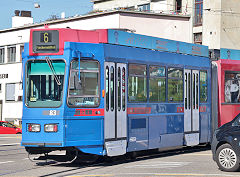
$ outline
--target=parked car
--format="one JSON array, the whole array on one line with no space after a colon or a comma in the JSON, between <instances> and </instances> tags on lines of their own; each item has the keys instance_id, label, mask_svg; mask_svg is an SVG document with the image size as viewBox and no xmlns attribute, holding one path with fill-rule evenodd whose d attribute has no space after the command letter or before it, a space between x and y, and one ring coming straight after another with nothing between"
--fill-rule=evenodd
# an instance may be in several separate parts
<instances>
[{"instance_id":1,"label":"parked car","mask_svg":"<svg viewBox=\"0 0 240 177\"><path fill-rule=\"evenodd\" d=\"M240 166L240 114L238 114L232 121L225 124L219 128L215 130L212 141L211 146L212 151L213 155L213 159L221 170L230 172L237 171L239 170Z\"/></svg>"},{"instance_id":2,"label":"parked car","mask_svg":"<svg viewBox=\"0 0 240 177\"><path fill-rule=\"evenodd\" d=\"M0 121L0 134L21 134L22 132L21 128L18 128L14 125L6 121Z\"/></svg>"}]
</instances>

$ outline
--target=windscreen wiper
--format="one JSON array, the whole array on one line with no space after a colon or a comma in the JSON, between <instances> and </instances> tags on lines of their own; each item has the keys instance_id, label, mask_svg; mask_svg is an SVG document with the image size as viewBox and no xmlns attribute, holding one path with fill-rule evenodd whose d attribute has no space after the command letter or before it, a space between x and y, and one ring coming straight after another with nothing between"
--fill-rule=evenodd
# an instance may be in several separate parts
<instances>
[{"instance_id":1,"label":"windscreen wiper","mask_svg":"<svg viewBox=\"0 0 240 177\"><path fill-rule=\"evenodd\" d=\"M56 72L52 64L52 61L48 58L50 57L45 57L46 61L49 66L49 67L51 70L54 77L55 82L56 80L57 85L59 85L60 87L61 83L58 77L57 76Z\"/></svg>"}]
</instances>

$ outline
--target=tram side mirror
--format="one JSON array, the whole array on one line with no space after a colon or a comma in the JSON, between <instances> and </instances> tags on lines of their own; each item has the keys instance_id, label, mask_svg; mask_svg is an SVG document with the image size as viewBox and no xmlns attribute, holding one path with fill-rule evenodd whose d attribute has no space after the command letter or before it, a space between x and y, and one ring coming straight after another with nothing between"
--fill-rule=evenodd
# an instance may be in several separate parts
<instances>
[{"instance_id":1,"label":"tram side mirror","mask_svg":"<svg viewBox=\"0 0 240 177\"><path fill-rule=\"evenodd\" d=\"M75 89L79 90L82 89L82 85L81 80L80 81L78 76L75 76L74 81L75 79L74 83L75 85Z\"/></svg>"},{"instance_id":2,"label":"tram side mirror","mask_svg":"<svg viewBox=\"0 0 240 177\"><path fill-rule=\"evenodd\" d=\"M78 72L74 72L74 74L73 72L70 78L70 89L75 90L77 90L82 89L82 85L81 80L80 81L77 73Z\"/></svg>"}]
</instances>

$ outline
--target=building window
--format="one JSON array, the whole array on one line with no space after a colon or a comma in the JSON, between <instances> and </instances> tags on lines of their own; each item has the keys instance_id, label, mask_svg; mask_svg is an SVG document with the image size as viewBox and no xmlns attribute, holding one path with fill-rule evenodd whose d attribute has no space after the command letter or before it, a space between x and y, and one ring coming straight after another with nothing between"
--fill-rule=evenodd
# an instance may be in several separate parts
<instances>
[{"instance_id":1,"label":"building window","mask_svg":"<svg viewBox=\"0 0 240 177\"><path fill-rule=\"evenodd\" d=\"M202 25L202 21L203 7L203 0L195 0L195 15L194 26L200 26Z\"/></svg>"},{"instance_id":2,"label":"building window","mask_svg":"<svg viewBox=\"0 0 240 177\"><path fill-rule=\"evenodd\" d=\"M239 100L240 92L240 88L239 90L240 82L240 71L226 71L225 76L225 102L228 103L240 103L240 98Z\"/></svg>"},{"instance_id":3,"label":"building window","mask_svg":"<svg viewBox=\"0 0 240 177\"><path fill-rule=\"evenodd\" d=\"M180 13L182 12L182 0L176 0L175 3L175 12Z\"/></svg>"},{"instance_id":4,"label":"building window","mask_svg":"<svg viewBox=\"0 0 240 177\"><path fill-rule=\"evenodd\" d=\"M194 33L194 43L197 44L202 44L202 33Z\"/></svg>"},{"instance_id":5,"label":"building window","mask_svg":"<svg viewBox=\"0 0 240 177\"><path fill-rule=\"evenodd\" d=\"M15 101L15 83L9 83L7 84L6 85L6 101Z\"/></svg>"},{"instance_id":6,"label":"building window","mask_svg":"<svg viewBox=\"0 0 240 177\"><path fill-rule=\"evenodd\" d=\"M183 100L183 73L182 69L172 68L168 68L168 101L171 102L182 102Z\"/></svg>"},{"instance_id":7,"label":"building window","mask_svg":"<svg viewBox=\"0 0 240 177\"><path fill-rule=\"evenodd\" d=\"M150 4L142 4L144 5L139 5L138 8L139 11L150 11Z\"/></svg>"},{"instance_id":8,"label":"building window","mask_svg":"<svg viewBox=\"0 0 240 177\"><path fill-rule=\"evenodd\" d=\"M0 48L0 63L4 63L5 53L4 52L4 48Z\"/></svg>"},{"instance_id":9,"label":"building window","mask_svg":"<svg viewBox=\"0 0 240 177\"><path fill-rule=\"evenodd\" d=\"M16 60L16 47L15 46L13 47L8 47L7 51L8 49L8 62L11 62L9 63L17 61Z\"/></svg>"},{"instance_id":10,"label":"building window","mask_svg":"<svg viewBox=\"0 0 240 177\"><path fill-rule=\"evenodd\" d=\"M24 51L24 46L20 46L20 61L22 61L22 54Z\"/></svg>"},{"instance_id":11,"label":"building window","mask_svg":"<svg viewBox=\"0 0 240 177\"><path fill-rule=\"evenodd\" d=\"M0 84L0 92L2 92L2 84Z\"/></svg>"},{"instance_id":12,"label":"building window","mask_svg":"<svg viewBox=\"0 0 240 177\"><path fill-rule=\"evenodd\" d=\"M150 65L149 71L150 75L149 84L149 101L152 102L165 102L166 100L166 76L165 67L151 66Z\"/></svg>"},{"instance_id":13,"label":"building window","mask_svg":"<svg viewBox=\"0 0 240 177\"><path fill-rule=\"evenodd\" d=\"M128 86L129 84L128 91L128 96L129 102L146 102L147 100L147 80L146 75L147 77L146 70L146 65L134 64L129 64L129 75Z\"/></svg>"}]
</instances>

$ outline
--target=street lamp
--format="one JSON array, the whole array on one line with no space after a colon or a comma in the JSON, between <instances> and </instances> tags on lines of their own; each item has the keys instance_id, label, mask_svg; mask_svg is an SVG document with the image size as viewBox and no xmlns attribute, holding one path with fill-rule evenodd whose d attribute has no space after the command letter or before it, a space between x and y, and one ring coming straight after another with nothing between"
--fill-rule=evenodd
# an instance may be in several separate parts
<instances>
[{"instance_id":1,"label":"street lamp","mask_svg":"<svg viewBox=\"0 0 240 177\"><path fill-rule=\"evenodd\" d=\"M40 4L38 3L34 3L34 7L36 8L40 8Z\"/></svg>"}]
</instances>

